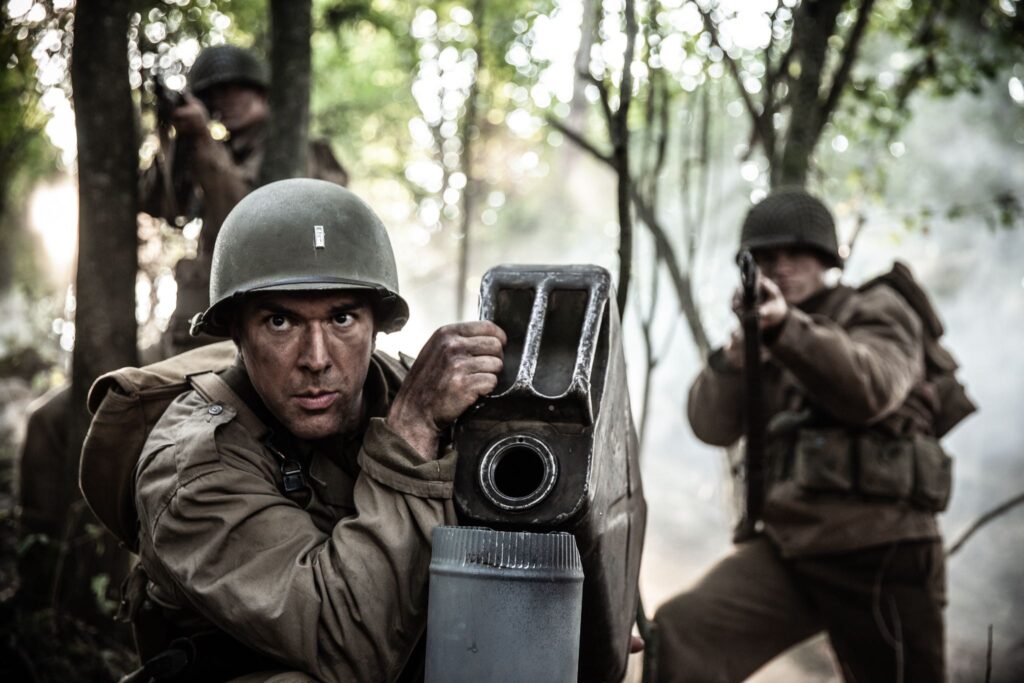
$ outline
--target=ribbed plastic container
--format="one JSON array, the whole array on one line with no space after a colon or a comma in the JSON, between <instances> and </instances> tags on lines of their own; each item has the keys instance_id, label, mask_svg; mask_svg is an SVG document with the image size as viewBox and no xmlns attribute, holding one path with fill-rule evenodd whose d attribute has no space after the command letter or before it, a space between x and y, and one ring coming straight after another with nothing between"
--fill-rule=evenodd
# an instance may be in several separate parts
<instances>
[{"instance_id":1,"label":"ribbed plastic container","mask_svg":"<svg viewBox=\"0 0 1024 683\"><path fill-rule=\"evenodd\" d=\"M480 528L441 526L433 530L433 552L431 561L427 635L426 683L574 683L577 678L583 575L579 552L572 534L563 533L546 534L500 531Z\"/></svg>"}]
</instances>

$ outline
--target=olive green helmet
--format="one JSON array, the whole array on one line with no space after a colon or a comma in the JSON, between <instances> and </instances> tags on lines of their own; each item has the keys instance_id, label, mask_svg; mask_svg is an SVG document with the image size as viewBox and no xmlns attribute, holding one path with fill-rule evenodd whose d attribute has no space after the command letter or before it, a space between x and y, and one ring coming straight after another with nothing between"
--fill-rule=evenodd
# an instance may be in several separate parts
<instances>
[{"instance_id":1,"label":"olive green helmet","mask_svg":"<svg viewBox=\"0 0 1024 683\"><path fill-rule=\"evenodd\" d=\"M409 317L408 305L399 295L395 260L386 229L372 209L349 190L329 182L311 179L289 179L268 184L254 191L241 200L227 216L216 239L212 260L209 309L193 317L191 333L223 337L230 336L230 314L234 304L247 294L272 291L360 290L370 293L380 331L391 332L401 329Z\"/></svg>"},{"instance_id":2,"label":"olive green helmet","mask_svg":"<svg viewBox=\"0 0 1024 683\"><path fill-rule=\"evenodd\" d=\"M265 62L252 51L237 46L227 45L220 45L202 49L188 73L188 87L198 97L202 99L206 91L215 86L233 83L246 85L266 91L269 86L268 68Z\"/></svg>"},{"instance_id":3,"label":"olive green helmet","mask_svg":"<svg viewBox=\"0 0 1024 683\"><path fill-rule=\"evenodd\" d=\"M834 220L828 208L818 199L801 188L783 188L774 191L749 211L742 226L740 242L740 250L780 247L808 247L818 252L830 266L843 267L839 252Z\"/></svg>"}]
</instances>

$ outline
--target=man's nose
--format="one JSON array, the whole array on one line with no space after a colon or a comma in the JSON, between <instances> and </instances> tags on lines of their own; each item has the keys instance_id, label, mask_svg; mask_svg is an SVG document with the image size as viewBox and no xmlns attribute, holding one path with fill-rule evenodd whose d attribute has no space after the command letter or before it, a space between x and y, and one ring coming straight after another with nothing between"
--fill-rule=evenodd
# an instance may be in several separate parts
<instances>
[{"instance_id":1,"label":"man's nose","mask_svg":"<svg viewBox=\"0 0 1024 683\"><path fill-rule=\"evenodd\" d=\"M773 265L776 272L789 273L793 267L794 261L790 254L783 252L778 254Z\"/></svg>"},{"instance_id":2,"label":"man's nose","mask_svg":"<svg viewBox=\"0 0 1024 683\"><path fill-rule=\"evenodd\" d=\"M321 323L311 323L308 328L304 340L302 353L300 357L300 366L312 372L321 373L330 367L331 363L325 331Z\"/></svg>"}]
</instances>

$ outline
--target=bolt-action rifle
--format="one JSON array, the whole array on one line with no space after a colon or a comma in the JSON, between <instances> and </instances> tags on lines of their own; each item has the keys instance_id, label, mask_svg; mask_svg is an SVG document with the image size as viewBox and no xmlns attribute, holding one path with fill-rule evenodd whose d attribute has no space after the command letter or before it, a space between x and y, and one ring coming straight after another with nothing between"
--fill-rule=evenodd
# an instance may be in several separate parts
<instances>
[{"instance_id":1,"label":"bolt-action rifle","mask_svg":"<svg viewBox=\"0 0 1024 683\"><path fill-rule=\"evenodd\" d=\"M764 435L765 427L761 383L761 355L762 343L758 308L759 298L760 274L750 250L742 250L737 259L740 270L742 290L741 309L741 323L744 339L744 365L743 369L745 390L743 406L746 437L744 460L744 477L745 489L744 506L741 517L734 532L734 542L742 542L751 538L758 532L764 501L765 490L764 469Z\"/></svg>"},{"instance_id":2,"label":"bolt-action rifle","mask_svg":"<svg viewBox=\"0 0 1024 683\"><path fill-rule=\"evenodd\" d=\"M160 75L155 75L152 80L152 90L154 98L157 119L160 125L169 125L171 121L171 116L174 110L183 105L185 101L184 94L167 86L164 77Z\"/></svg>"},{"instance_id":3,"label":"bolt-action rifle","mask_svg":"<svg viewBox=\"0 0 1024 683\"><path fill-rule=\"evenodd\" d=\"M185 104L185 93L168 87L163 76L158 74L152 77L152 89L160 147L155 160L160 170L161 189L165 204L165 217L174 224L180 227L190 216L186 216L188 199L192 191L192 185L187 173L189 150L189 145L177 145L177 138L171 138L172 116L174 111Z\"/></svg>"}]
</instances>

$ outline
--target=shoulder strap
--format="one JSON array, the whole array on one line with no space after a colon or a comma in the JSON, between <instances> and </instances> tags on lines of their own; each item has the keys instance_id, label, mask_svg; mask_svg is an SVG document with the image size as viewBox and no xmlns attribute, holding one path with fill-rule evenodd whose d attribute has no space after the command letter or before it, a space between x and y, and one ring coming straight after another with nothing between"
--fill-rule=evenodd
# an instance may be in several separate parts
<instances>
[{"instance_id":1,"label":"shoulder strap","mask_svg":"<svg viewBox=\"0 0 1024 683\"><path fill-rule=\"evenodd\" d=\"M840 284L832 289L820 308L817 313L832 320L836 320L840 312L856 291L848 286Z\"/></svg>"},{"instance_id":2,"label":"shoulder strap","mask_svg":"<svg viewBox=\"0 0 1024 683\"><path fill-rule=\"evenodd\" d=\"M906 264L896 260L890 272L876 277L860 286L858 291L866 291L879 285L886 285L897 292L911 307L920 319L925 327L926 334L935 339L941 338L945 332L942 322L929 297Z\"/></svg>"},{"instance_id":3,"label":"shoulder strap","mask_svg":"<svg viewBox=\"0 0 1024 683\"><path fill-rule=\"evenodd\" d=\"M270 431L264 423L218 374L212 371L207 371L188 376L187 379L194 389L204 398L212 403L218 403L229 406L236 411L236 418L243 427L249 431L258 439L263 439Z\"/></svg>"}]
</instances>

